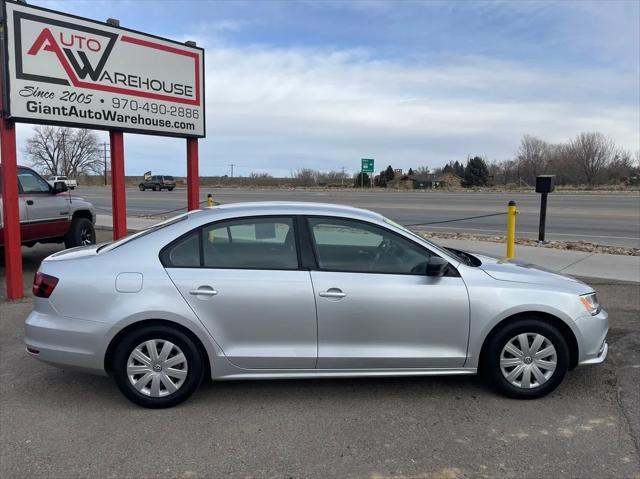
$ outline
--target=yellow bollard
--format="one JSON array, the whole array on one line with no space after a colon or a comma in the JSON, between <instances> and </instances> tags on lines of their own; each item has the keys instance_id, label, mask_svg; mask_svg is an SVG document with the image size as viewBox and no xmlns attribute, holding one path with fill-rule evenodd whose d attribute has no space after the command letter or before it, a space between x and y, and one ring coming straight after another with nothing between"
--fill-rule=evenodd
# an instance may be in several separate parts
<instances>
[{"instance_id":1,"label":"yellow bollard","mask_svg":"<svg viewBox=\"0 0 640 479\"><path fill-rule=\"evenodd\" d=\"M214 205L214 203L213 198L211 194L208 194L207 197L207 206L210 207Z\"/></svg>"},{"instance_id":2,"label":"yellow bollard","mask_svg":"<svg viewBox=\"0 0 640 479\"><path fill-rule=\"evenodd\" d=\"M506 259L512 259L515 255L515 234L516 220L517 210L515 201L511 201L508 203L507 222L506 245Z\"/></svg>"}]
</instances>

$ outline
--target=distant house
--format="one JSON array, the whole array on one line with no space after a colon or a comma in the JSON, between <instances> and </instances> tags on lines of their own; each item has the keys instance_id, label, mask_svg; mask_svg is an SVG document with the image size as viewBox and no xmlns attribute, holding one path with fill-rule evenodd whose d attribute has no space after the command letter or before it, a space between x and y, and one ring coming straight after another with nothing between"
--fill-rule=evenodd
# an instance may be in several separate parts
<instances>
[{"instance_id":1,"label":"distant house","mask_svg":"<svg viewBox=\"0 0 640 479\"><path fill-rule=\"evenodd\" d=\"M456 175L450 174L434 175L436 174L415 174L413 175L402 175L387 183L387 187L401 189L433 189L446 188L450 186L460 186L460 179Z\"/></svg>"}]
</instances>

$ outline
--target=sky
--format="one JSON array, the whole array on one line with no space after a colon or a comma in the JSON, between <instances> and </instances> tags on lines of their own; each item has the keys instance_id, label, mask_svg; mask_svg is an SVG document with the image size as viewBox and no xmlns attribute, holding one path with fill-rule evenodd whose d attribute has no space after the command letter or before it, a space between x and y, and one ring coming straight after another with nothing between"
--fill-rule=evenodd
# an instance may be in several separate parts
<instances>
[{"instance_id":1,"label":"sky","mask_svg":"<svg viewBox=\"0 0 640 479\"><path fill-rule=\"evenodd\" d=\"M581 1L316 1L123 1L32 0L28 3L99 20L118 18L122 26L181 41L193 40L205 48L207 137L200 141L200 175L229 175L232 162L236 176L265 171L275 176L287 176L298 168L356 171L362 158L375 158L377 171L390 164L397 168L435 167L476 154L491 160L513 159L523 134L530 134L551 142L564 142L584 131L599 131L611 137L617 145L633 152L640 150L640 1ZM185 140L125 134L126 174L139 175L148 170L159 174L186 175ZM19 151L33 127L18 125ZM101 141L109 139L105 132L98 132Z\"/></svg>"}]
</instances>

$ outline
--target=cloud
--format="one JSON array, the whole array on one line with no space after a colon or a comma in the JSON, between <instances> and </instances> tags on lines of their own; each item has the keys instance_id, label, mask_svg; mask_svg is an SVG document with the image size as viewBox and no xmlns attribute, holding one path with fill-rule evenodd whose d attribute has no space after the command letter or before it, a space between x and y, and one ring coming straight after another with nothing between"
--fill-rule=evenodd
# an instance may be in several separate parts
<instances>
[{"instance_id":1,"label":"cloud","mask_svg":"<svg viewBox=\"0 0 640 479\"><path fill-rule=\"evenodd\" d=\"M452 159L462 159L469 154L485 154L498 159L511 158L523 134L533 134L554 142L564 141L582 131L597 130L609 135L620 145L633 150L640 148L638 136L637 81L602 70L551 71L529 68L524 64L479 58L461 58L455 63L436 65L410 65L400 62L375 60L362 50L330 51L257 47L239 48L207 48L207 112L208 138L202 147L213 164L204 164L202 169L213 171L218 158L241 165L240 172L247 173L253 168L283 173L299 167L338 169L342 166L353 169L361 157L372 156L382 163L405 167L423 165L436 166Z\"/></svg>"},{"instance_id":2,"label":"cloud","mask_svg":"<svg viewBox=\"0 0 640 479\"><path fill-rule=\"evenodd\" d=\"M640 149L638 2L621 2L604 7L588 2L519 2L405 3L400 9L397 2L318 2L276 5L250 4L234 15L233 5L190 2L188 8L200 8L187 24L177 22L145 28L140 16L123 17L124 24L185 40L194 40L206 48L207 138L201 141L201 174L225 174L232 162L241 175L260 170L282 175L301 167L356 170L360 157L376 157L378 169L392 163L396 167L434 166L472 154L483 154L492 159L511 159L523 134L532 134L553 142L565 141L582 131L599 131L612 137L617 144L633 151ZM149 169L176 175L186 172L184 141L138 135L126 135L127 173L138 174ZM66 10L88 8L86 3L58 2ZM155 3L127 3L129 7L142 10ZM121 2L100 5L124 12ZM226 7L224 17L205 10ZM20 138L24 138L28 127L20 126ZM150 15L161 16L157 9L150 9ZM309 25L317 18L315 30ZM278 35L281 27L288 35Z\"/></svg>"}]
</instances>

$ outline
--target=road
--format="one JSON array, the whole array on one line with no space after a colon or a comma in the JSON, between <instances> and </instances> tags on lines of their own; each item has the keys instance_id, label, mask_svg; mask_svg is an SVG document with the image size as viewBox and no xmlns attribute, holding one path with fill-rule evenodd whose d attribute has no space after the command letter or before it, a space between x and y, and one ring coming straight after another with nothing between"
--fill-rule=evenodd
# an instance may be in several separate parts
<instances>
[{"instance_id":1,"label":"road","mask_svg":"<svg viewBox=\"0 0 640 479\"><path fill-rule=\"evenodd\" d=\"M611 318L609 359L600 366L579 368L569 373L562 386L548 397L533 401L517 401L498 396L473 377L215 382L205 384L188 402L171 410L144 410L124 400L110 379L57 369L27 357L22 343L24 318L31 309L31 299L0 303L0 477L13 478L31 477L72 478L99 477L244 477L345 478L353 477L436 478L460 479L474 477L536 478L553 477L640 479L640 393L640 295L637 285L590 279ZM24 252L25 283L29 283L42 258L60 248L56 245L39 245ZM101 230L99 240L108 240L109 233ZM0 290L4 291L3 278L0 274Z\"/></svg>"},{"instance_id":2,"label":"road","mask_svg":"<svg viewBox=\"0 0 640 479\"><path fill-rule=\"evenodd\" d=\"M540 196L536 194L427 192L422 191L400 192L385 191L381 192L294 190L253 190L201 188L201 200L205 201L207 193L211 193L216 201L222 203L256 201L313 201L345 204L373 210L403 224L442 222L460 218L505 212L508 200L516 200L520 214L517 219L517 234L521 237L537 238L538 230ZM549 195L546 240L585 241L608 245L640 248L640 196L636 194L578 194L557 193ZM186 204L186 191L179 189L169 192L138 191L135 187L126 191L128 215L158 215L167 211L183 208ZM505 234L505 216L494 216L463 221L434 224L425 227L434 231L465 232L479 234ZM104 212L111 212L111 191L105 187L81 188L75 193L90 200Z\"/></svg>"}]
</instances>

